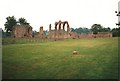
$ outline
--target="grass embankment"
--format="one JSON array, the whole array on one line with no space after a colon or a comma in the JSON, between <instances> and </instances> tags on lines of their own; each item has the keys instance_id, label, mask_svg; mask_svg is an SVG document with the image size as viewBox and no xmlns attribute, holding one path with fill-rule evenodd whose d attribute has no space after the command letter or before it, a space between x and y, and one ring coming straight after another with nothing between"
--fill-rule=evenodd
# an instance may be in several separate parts
<instances>
[{"instance_id":1,"label":"grass embankment","mask_svg":"<svg viewBox=\"0 0 120 81\"><path fill-rule=\"evenodd\" d=\"M117 38L97 38L93 39L76 39L74 40L72 39L60 41L40 42L36 43L22 44L4 45L3 46L3 78L10 79L10 78L21 79L19 78L26 79L117 79L118 77L118 42ZM80 54L78 55L74 55L71 53L75 50L79 51Z\"/></svg>"}]
</instances>

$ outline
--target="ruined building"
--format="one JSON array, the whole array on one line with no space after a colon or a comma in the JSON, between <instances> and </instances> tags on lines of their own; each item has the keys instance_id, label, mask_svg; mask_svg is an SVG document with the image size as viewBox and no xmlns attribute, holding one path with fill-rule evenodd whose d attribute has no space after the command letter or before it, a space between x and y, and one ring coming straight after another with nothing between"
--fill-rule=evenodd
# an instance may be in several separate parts
<instances>
[{"instance_id":1,"label":"ruined building","mask_svg":"<svg viewBox=\"0 0 120 81\"><path fill-rule=\"evenodd\" d=\"M19 38L28 37L32 37L32 27L29 25L15 25L13 28L12 33L12 37Z\"/></svg>"},{"instance_id":2,"label":"ruined building","mask_svg":"<svg viewBox=\"0 0 120 81\"><path fill-rule=\"evenodd\" d=\"M39 32L34 35L35 38L39 38L42 39L46 38L51 39L59 39L74 38L72 39L81 38L96 38L100 37L98 38L103 37L112 37L112 33L108 32L98 32L98 34L94 34L91 32L87 34L82 33L80 34L75 33L77 32L72 32L70 31L70 27L68 21L63 21L63 23L60 19L58 22L55 22L53 31L52 28L51 23L49 26L49 31L47 36L46 37L45 33L43 29L43 27L42 25L39 29ZM32 27L29 25L17 25L13 27L12 34L13 37L18 38L33 37L32 31ZM65 28L67 28L66 32L65 29Z\"/></svg>"},{"instance_id":3,"label":"ruined building","mask_svg":"<svg viewBox=\"0 0 120 81\"><path fill-rule=\"evenodd\" d=\"M55 27L54 28L56 29L52 30L51 31L51 27L52 27L50 23L49 27L49 31L48 38L51 39L58 39L71 38L72 36L71 32L70 31L70 27L67 21L63 21L63 23L60 19L58 22L55 22ZM67 25L67 31L65 31L65 25Z\"/></svg>"},{"instance_id":4,"label":"ruined building","mask_svg":"<svg viewBox=\"0 0 120 81\"><path fill-rule=\"evenodd\" d=\"M44 31L43 30L43 26L41 26L39 30L39 33L33 37L37 38L41 38L42 39L46 37Z\"/></svg>"}]
</instances>

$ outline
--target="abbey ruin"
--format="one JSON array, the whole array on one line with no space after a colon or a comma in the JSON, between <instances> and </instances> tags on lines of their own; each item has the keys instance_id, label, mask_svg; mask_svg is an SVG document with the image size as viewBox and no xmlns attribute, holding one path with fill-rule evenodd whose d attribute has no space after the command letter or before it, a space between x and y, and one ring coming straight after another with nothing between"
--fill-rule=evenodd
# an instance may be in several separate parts
<instances>
[{"instance_id":1,"label":"abbey ruin","mask_svg":"<svg viewBox=\"0 0 120 81\"><path fill-rule=\"evenodd\" d=\"M25 37L30 38L34 38L32 37L37 38L43 39L45 38L52 39L56 39L54 40L59 39L66 39L70 38L74 39L79 38L96 38L100 37L98 38L103 37L112 37L112 33L108 32L98 32L98 34L94 34L91 32L87 34L82 34L84 33L78 34L75 32L71 32L69 23L67 22L69 21L63 21L59 20L58 22L55 22L53 27L52 26L53 25L49 24L49 28L48 35L46 35L44 31L43 27L42 25L39 29L39 32L35 35L32 34L32 27L28 25L17 25L13 27L12 33L12 37L17 38L27 38ZM67 28L66 32L65 29L65 28ZM51 28L55 28L53 29Z\"/></svg>"},{"instance_id":2,"label":"abbey ruin","mask_svg":"<svg viewBox=\"0 0 120 81\"><path fill-rule=\"evenodd\" d=\"M13 28L12 32L10 33L12 33L12 37L17 38L30 37L32 37L32 27L28 25L15 25Z\"/></svg>"},{"instance_id":3,"label":"abbey ruin","mask_svg":"<svg viewBox=\"0 0 120 81\"><path fill-rule=\"evenodd\" d=\"M57 21L59 22L55 22L55 27L54 28L56 29L52 30L50 29L52 28L50 23L49 27L49 31L48 38L51 39L59 39L70 38L74 36L72 34L71 36L70 27L67 21L62 21L64 22L60 21ZM67 25L67 31L65 31L65 25Z\"/></svg>"},{"instance_id":4,"label":"abbey ruin","mask_svg":"<svg viewBox=\"0 0 120 81\"><path fill-rule=\"evenodd\" d=\"M43 30L43 26L42 25L39 29L39 33L33 37L43 39L45 38L45 34Z\"/></svg>"}]
</instances>

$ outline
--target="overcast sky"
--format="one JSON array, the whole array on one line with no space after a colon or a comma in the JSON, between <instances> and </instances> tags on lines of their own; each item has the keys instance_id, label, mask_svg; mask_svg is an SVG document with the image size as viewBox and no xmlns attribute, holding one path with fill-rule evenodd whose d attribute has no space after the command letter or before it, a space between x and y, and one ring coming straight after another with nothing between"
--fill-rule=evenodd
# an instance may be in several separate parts
<instances>
[{"instance_id":1,"label":"overcast sky","mask_svg":"<svg viewBox=\"0 0 120 81\"><path fill-rule=\"evenodd\" d=\"M45 30L49 28L49 24L52 24L52 29L54 29L54 25L55 21L60 21L58 20L64 21L68 21L70 27L76 28L81 27L85 27L89 28L94 24L100 24L104 27L116 28L114 27L116 27L115 23L117 23L117 17L115 13L116 10L118 10L118 1L120 0L0 0L0 28L3 28L4 30L4 24L6 21L6 17L14 15L17 20L21 17L24 17L27 21L33 28L33 30L37 30L38 31L40 26L43 26Z\"/></svg>"}]
</instances>

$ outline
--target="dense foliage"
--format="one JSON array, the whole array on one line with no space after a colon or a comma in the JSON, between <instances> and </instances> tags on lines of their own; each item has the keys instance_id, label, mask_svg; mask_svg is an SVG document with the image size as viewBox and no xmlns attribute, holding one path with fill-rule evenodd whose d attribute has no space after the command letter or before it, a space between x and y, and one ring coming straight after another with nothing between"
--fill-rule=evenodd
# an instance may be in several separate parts
<instances>
[{"instance_id":1,"label":"dense foliage","mask_svg":"<svg viewBox=\"0 0 120 81\"><path fill-rule=\"evenodd\" d=\"M18 23L17 22L14 16L10 17L9 15L6 19L7 20L4 25L5 27L6 32L11 32L13 27L14 26Z\"/></svg>"},{"instance_id":2,"label":"dense foliage","mask_svg":"<svg viewBox=\"0 0 120 81\"><path fill-rule=\"evenodd\" d=\"M87 33L91 32L91 30L87 28L83 27L85 28L80 27L78 28L73 29L75 28L71 28L71 32L75 32L79 34L84 33L89 34Z\"/></svg>"},{"instance_id":3,"label":"dense foliage","mask_svg":"<svg viewBox=\"0 0 120 81\"><path fill-rule=\"evenodd\" d=\"M120 37L120 27L118 28L113 28L112 31L113 37Z\"/></svg>"},{"instance_id":4,"label":"dense foliage","mask_svg":"<svg viewBox=\"0 0 120 81\"><path fill-rule=\"evenodd\" d=\"M29 22L28 24L25 18L19 18L18 22L22 25L29 25Z\"/></svg>"},{"instance_id":5,"label":"dense foliage","mask_svg":"<svg viewBox=\"0 0 120 81\"><path fill-rule=\"evenodd\" d=\"M110 27L104 28L106 27L101 26L101 24L93 24L91 27L91 29L89 29L85 27L81 28L83 27L75 28L71 28L71 32L75 32L79 34L83 33L88 34L89 32L93 32L93 34L97 34L99 32L111 32L114 38L115 37L120 37L120 27L111 29Z\"/></svg>"}]
</instances>

